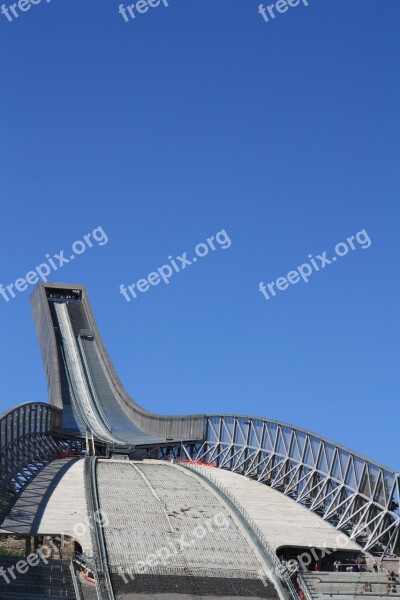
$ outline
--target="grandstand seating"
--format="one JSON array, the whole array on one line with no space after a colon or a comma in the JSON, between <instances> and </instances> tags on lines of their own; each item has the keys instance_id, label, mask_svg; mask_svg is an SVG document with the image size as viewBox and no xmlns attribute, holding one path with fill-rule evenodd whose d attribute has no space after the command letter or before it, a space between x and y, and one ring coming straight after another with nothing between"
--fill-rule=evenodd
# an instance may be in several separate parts
<instances>
[{"instance_id":1,"label":"grandstand seating","mask_svg":"<svg viewBox=\"0 0 400 600\"><path fill-rule=\"evenodd\" d=\"M400 598L400 589L398 579L395 585L395 591L388 590L388 580L384 573L378 573L364 572L360 573L350 572L306 572L304 575L308 588L313 598L320 600L328 600L332 598L339 600L352 600L357 597L361 596L374 599L388 596L396 598ZM371 592L366 592L364 587L368 582L371 587Z\"/></svg>"}]
</instances>

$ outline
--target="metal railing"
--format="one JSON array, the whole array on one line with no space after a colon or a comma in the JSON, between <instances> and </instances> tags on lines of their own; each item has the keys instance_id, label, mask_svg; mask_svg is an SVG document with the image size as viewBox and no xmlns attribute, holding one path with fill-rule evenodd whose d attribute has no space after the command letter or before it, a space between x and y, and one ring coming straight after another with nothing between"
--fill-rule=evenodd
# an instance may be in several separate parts
<instances>
[{"instance_id":1,"label":"metal railing","mask_svg":"<svg viewBox=\"0 0 400 600\"><path fill-rule=\"evenodd\" d=\"M297 578L298 584L300 588L303 592L306 598L306 600L314 600L314 599L308 586L305 578L302 572L298 570L297 573Z\"/></svg>"},{"instance_id":2,"label":"metal railing","mask_svg":"<svg viewBox=\"0 0 400 600\"><path fill-rule=\"evenodd\" d=\"M80 585L77 579L75 570L74 565L74 561L75 560L71 559L70 564L70 568L72 580L76 598L78 600L84 600L81 592Z\"/></svg>"},{"instance_id":3,"label":"metal railing","mask_svg":"<svg viewBox=\"0 0 400 600\"><path fill-rule=\"evenodd\" d=\"M381 596L388 595L400 595L398 585L387 583L379 583L381 584L372 583L371 585L358 583L360 584L342 584L344 585L332 584L326 585L322 587L316 586L315 589L315 593L320 597L327 595L331 596L336 595L344 595L348 596L361 595Z\"/></svg>"},{"instance_id":4,"label":"metal railing","mask_svg":"<svg viewBox=\"0 0 400 600\"><path fill-rule=\"evenodd\" d=\"M105 542L102 527L95 515L100 513L96 476L96 458L88 456L85 460L85 492L89 517L94 527L90 527L93 549L93 561L97 595L99 600L115 600L110 576Z\"/></svg>"}]
</instances>

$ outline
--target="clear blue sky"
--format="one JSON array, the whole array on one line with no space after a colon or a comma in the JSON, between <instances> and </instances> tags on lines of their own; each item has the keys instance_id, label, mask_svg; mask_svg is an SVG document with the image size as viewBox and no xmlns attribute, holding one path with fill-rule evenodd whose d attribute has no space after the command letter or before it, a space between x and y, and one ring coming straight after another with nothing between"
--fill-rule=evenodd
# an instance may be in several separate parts
<instances>
[{"instance_id":1,"label":"clear blue sky","mask_svg":"<svg viewBox=\"0 0 400 600\"><path fill-rule=\"evenodd\" d=\"M91 248L54 274L51 280L86 283L101 332L123 382L136 401L157 412L237 412L268 417L304 426L398 470L399 384L399 45L400 4L398 0L312 0L266 23L257 12L259 0L172 0L126 24L117 11L120 0L45 0L10 23L0 14L1 82L1 158L0 283L7 285L62 249L69 253L72 243L101 225L109 243ZM28 301L28 290L7 303L0 297L1 356L0 411L20 402L46 399L44 376ZM271 282L326 249L331 257L334 246L364 228L373 242L369 249L354 251L312 276L308 284L298 283L267 301L258 290L259 281ZM119 293L119 284L136 282L184 251L193 257L193 247L224 228L232 241L230 249L217 250L129 303Z\"/></svg>"}]
</instances>

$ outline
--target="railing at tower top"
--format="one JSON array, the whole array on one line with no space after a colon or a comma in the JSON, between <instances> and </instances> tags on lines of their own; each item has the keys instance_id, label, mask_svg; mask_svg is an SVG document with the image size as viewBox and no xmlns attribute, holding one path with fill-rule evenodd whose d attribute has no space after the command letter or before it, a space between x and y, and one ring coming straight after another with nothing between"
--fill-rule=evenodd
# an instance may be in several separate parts
<instances>
[{"instance_id":1,"label":"railing at tower top","mask_svg":"<svg viewBox=\"0 0 400 600\"><path fill-rule=\"evenodd\" d=\"M60 448L59 443L53 439L53 434L60 432L62 411L48 404L33 402L16 406L0 415L0 523L2 522L20 493L38 472L48 464L50 460L56 458Z\"/></svg>"},{"instance_id":2,"label":"railing at tower top","mask_svg":"<svg viewBox=\"0 0 400 600\"><path fill-rule=\"evenodd\" d=\"M206 439L193 458L214 463L217 467L231 470L255 479L281 492L310 509L355 540L367 551L379 543L385 552L394 552L398 538L400 525L399 499L400 495L400 478L399 474L346 448L305 430L271 420L253 417L229 415L206 415Z\"/></svg>"}]
</instances>

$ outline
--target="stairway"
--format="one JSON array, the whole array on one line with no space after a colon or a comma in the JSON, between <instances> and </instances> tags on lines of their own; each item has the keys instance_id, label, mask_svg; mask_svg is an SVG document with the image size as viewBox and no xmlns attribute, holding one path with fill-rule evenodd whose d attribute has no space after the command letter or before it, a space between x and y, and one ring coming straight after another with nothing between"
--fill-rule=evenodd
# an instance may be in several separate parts
<instances>
[{"instance_id":1,"label":"stairway","mask_svg":"<svg viewBox=\"0 0 400 600\"><path fill-rule=\"evenodd\" d=\"M1 600L57 600L68 598L72 600L76 600L70 569L70 562L63 560L49 560L47 565L41 562L36 566L32 566L26 565L20 570L24 570L28 566L27 573L19 573L15 568L18 562L25 561L22 557L12 557L0 555L0 567L2 567L0 574L0 596Z\"/></svg>"}]
</instances>

